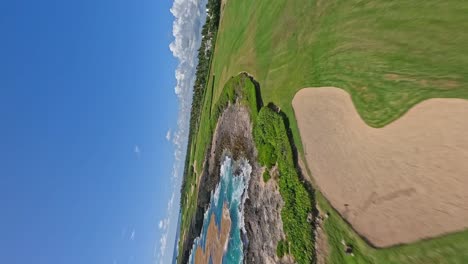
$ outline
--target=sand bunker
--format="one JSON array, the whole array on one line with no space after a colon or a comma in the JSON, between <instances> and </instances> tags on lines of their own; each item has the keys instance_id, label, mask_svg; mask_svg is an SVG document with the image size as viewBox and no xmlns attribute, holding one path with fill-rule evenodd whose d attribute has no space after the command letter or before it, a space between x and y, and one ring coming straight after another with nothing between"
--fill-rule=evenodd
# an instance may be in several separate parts
<instances>
[{"instance_id":1,"label":"sand bunker","mask_svg":"<svg viewBox=\"0 0 468 264\"><path fill-rule=\"evenodd\" d=\"M293 105L306 155L307 162L317 185L335 208L351 223L355 230L376 246L383 247L401 243L406 243L468 228L468 101L460 99L430 99L415 106L399 119L382 128L373 128L364 123L357 112L348 93L338 88L310 88L299 91L293 99Z\"/></svg>"}]
</instances>

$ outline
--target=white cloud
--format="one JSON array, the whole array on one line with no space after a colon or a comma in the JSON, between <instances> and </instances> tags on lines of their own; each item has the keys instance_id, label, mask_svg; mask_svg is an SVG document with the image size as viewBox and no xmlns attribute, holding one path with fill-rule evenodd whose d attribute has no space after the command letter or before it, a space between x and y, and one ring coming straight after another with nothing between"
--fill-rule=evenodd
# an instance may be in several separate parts
<instances>
[{"instance_id":1,"label":"white cloud","mask_svg":"<svg viewBox=\"0 0 468 264\"><path fill-rule=\"evenodd\" d=\"M171 197L169 201L167 207L168 212L173 206L175 195L175 193L173 192Z\"/></svg>"},{"instance_id":2,"label":"white cloud","mask_svg":"<svg viewBox=\"0 0 468 264\"><path fill-rule=\"evenodd\" d=\"M166 134L166 140L169 141L171 140L171 130L169 129Z\"/></svg>"},{"instance_id":3,"label":"white cloud","mask_svg":"<svg viewBox=\"0 0 468 264\"><path fill-rule=\"evenodd\" d=\"M135 145L134 148L134 152L138 157L140 155L141 151L139 146L137 145Z\"/></svg>"},{"instance_id":4,"label":"white cloud","mask_svg":"<svg viewBox=\"0 0 468 264\"><path fill-rule=\"evenodd\" d=\"M131 238L129 239L133 241L135 238L135 230L132 230L130 237Z\"/></svg>"},{"instance_id":5,"label":"white cloud","mask_svg":"<svg viewBox=\"0 0 468 264\"><path fill-rule=\"evenodd\" d=\"M165 219L160 220L158 225L159 229L163 230L164 231L168 229L170 223L170 219L169 218L165 218Z\"/></svg>"},{"instance_id":6,"label":"white cloud","mask_svg":"<svg viewBox=\"0 0 468 264\"><path fill-rule=\"evenodd\" d=\"M164 255L166 250L167 242L167 237L168 233L166 232L161 236L160 241L160 259L165 256Z\"/></svg>"},{"instance_id":7,"label":"white cloud","mask_svg":"<svg viewBox=\"0 0 468 264\"><path fill-rule=\"evenodd\" d=\"M195 81L195 77L196 67L198 63L197 52L201 42L201 29L206 17L206 0L174 0L171 12L175 18L173 25L173 30L174 40L169 47L175 57L179 60L179 64L176 70L175 75L177 83L175 88L175 92L179 101L178 128L172 136L173 141L176 146L175 156L177 161L181 161L185 154L184 150L188 136L189 120L191 106L193 86Z\"/></svg>"},{"instance_id":8,"label":"white cloud","mask_svg":"<svg viewBox=\"0 0 468 264\"><path fill-rule=\"evenodd\" d=\"M181 179L181 173L183 169L188 136L190 112L192 100L193 87L195 80L196 67L198 63L197 52L200 46L201 40L201 30L206 18L206 6L207 0L174 0L171 12L175 19L173 25L173 32L174 40L169 47L174 57L180 62L175 72L176 83L175 92L178 98L179 104L179 109L177 125L177 129L173 132L169 130L165 139L170 140L174 143L175 151L174 155L175 161L173 168L171 180L172 182L172 193L167 205L167 214L166 218L160 221L158 226L163 232L159 241L159 250L157 263L165 263L171 260L167 257L172 257L172 254L166 254L167 244L175 240L175 229L170 226L172 217L173 217L175 194L180 191ZM171 237L168 239L169 231Z\"/></svg>"}]
</instances>

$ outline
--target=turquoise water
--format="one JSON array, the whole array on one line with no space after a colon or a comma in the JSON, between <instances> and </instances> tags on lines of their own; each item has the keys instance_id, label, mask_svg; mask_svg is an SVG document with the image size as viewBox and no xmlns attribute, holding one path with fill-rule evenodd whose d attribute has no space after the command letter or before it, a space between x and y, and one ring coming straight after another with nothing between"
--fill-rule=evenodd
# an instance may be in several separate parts
<instances>
[{"instance_id":1,"label":"turquoise water","mask_svg":"<svg viewBox=\"0 0 468 264\"><path fill-rule=\"evenodd\" d=\"M220 172L220 182L213 193L211 195L209 207L204 216L203 228L200 236L195 239L190 256L189 263L194 263L193 257L198 246L205 247L205 240L212 213L215 215L216 226L220 226L223 208L223 204L227 203L231 219L231 227L228 244L223 259L223 263L242 263L243 259L243 245L241 237L241 232L245 232L243 214L243 206L244 202L247 197L245 192L250 178L251 167L246 160L241 160L239 165L240 171L239 175L233 175L233 161L227 156L221 165Z\"/></svg>"}]
</instances>

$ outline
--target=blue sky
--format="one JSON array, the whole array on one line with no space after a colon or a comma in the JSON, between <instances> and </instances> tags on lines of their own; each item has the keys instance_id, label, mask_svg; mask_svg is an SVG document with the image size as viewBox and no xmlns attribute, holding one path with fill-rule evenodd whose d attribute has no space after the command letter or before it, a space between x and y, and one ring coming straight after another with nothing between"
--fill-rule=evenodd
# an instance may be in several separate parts
<instances>
[{"instance_id":1,"label":"blue sky","mask_svg":"<svg viewBox=\"0 0 468 264\"><path fill-rule=\"evenodd\" d=\"M173 40L173 14L169 11L174 2L167 0L123 0L37 1L0 1L0 121L0 207L2 211L0 219L0 263L65 263L72 264L155 263L160 256L161 236L169 232L165 221L171 222L173 233L175 224L168 216L168 201L175 194L172 218L178 218L178 184L180 177L170 177L181 172L174 164L174 151L183 152L186 121L181 122L180 117L186 116L188 101L180 99L189 95L187 88L177 96L174 92L175 87L190 87L190 80L184 86L173 76L179 61L171 54L177 50L174 43L171 51L168 46ZM166 247L172 255L172 243ZM163 264L170 259L166 253Z\"/></svg>"}]
</instances>

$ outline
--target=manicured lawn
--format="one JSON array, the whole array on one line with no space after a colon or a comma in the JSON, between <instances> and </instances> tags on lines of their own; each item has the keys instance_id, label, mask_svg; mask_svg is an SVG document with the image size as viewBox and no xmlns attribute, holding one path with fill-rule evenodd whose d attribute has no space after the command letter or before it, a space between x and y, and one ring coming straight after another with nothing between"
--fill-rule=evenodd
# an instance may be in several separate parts
<instances>
[{"instance_id":1,"label":"manicured lawn","mask_svg":"<svg viewBox=\"0 0 468 264\"><path fill-rule=\"evenodd\" d=\"M246 71L252 74L261 85L261 90L265 103L274 102L292 119L291 126L297 145L301 146L291 104L295 92L304 87L333 86L343 88L352 94L353 101L364 120L372 126L382 126L397 118L415 104L422 100L433 97L455 97L468 98L468 31L468 2L450 0L446 1L384 1L338 1L284 0L232 1L228 0L222 17L211 71L216 77L214 83L216 100L225 82L240 71Z\"/></svg>"}]
</instances>

